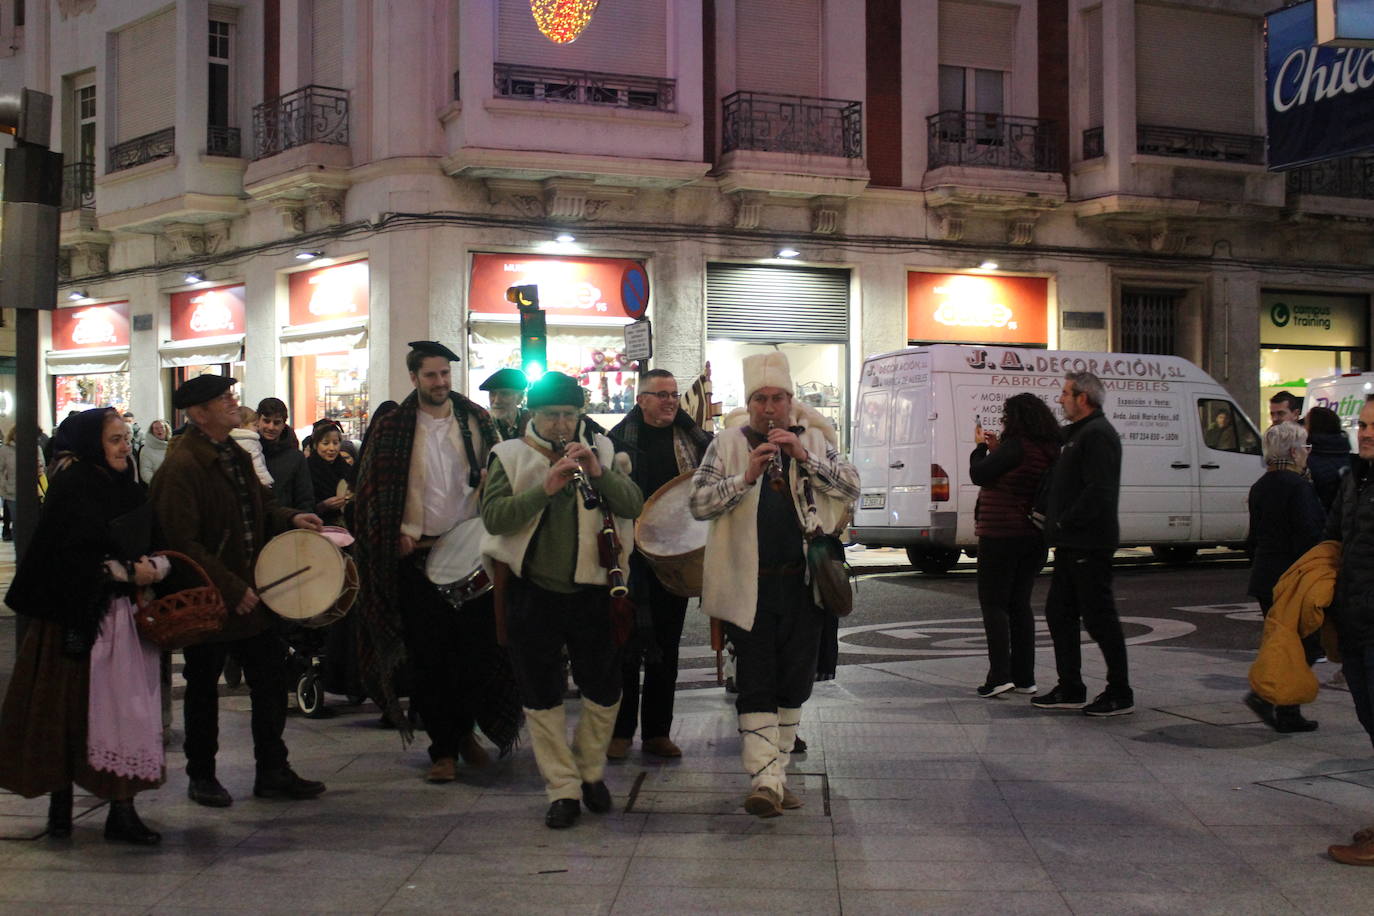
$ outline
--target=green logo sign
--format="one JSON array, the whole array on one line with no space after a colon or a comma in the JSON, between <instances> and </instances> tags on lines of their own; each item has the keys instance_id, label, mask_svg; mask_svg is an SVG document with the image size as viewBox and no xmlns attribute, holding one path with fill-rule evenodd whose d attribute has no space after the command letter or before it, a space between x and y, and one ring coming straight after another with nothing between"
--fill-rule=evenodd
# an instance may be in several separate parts
<instances>
[{"instance_id":1,"label":"green logo sign","mask_svg":"<svg viewBox=\"0 0 1374 916\"><path fill-rule=\"evenodd\" d=\"M1281 328L1287 326L1290 320L1291 314L1288 305L1280 302L1273 305L1270 312L1271 322L1277 327Z\"/></svg>"}]
</instances>

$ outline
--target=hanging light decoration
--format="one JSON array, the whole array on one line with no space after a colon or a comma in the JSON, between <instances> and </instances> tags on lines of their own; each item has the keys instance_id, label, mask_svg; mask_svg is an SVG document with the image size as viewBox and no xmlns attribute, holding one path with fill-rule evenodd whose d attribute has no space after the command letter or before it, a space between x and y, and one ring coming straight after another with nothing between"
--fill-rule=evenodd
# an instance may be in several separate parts
<instances>
[{"instance_id":1,"label":"hanging light decoration","mask_svg":"<svg viewBox=\"0 0 1374 916\"><path fill-rule=\"evenodd\" d=\"M565 44L574 41L588 24L600 0L530 0L531 12L540 31L554 43Z\"/></svg>"}]
</instances>

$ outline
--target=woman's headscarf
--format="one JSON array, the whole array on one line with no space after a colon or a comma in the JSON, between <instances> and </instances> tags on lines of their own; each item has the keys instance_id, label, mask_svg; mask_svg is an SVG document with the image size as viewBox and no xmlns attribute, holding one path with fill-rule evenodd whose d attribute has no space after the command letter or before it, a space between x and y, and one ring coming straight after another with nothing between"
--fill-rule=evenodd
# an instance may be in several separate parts
<instances>
[{"instance_id":1,"label":"woman's headscarf","mask_svg":"<svg viewBox=\"0 0 1374 916\"><path fill-rule=\"evenodd\" d=\"M89 409L70 419L71 426L68 431L67 442L69 449L78 459L103 468L116 477L133 476L132 454L123 471L112 468L106 460L103 439L103 430L109 416L120 416L114 408L106 407ZM67 429L68 424L65 420L62 428Z\"/></svg>"}]
</instances>

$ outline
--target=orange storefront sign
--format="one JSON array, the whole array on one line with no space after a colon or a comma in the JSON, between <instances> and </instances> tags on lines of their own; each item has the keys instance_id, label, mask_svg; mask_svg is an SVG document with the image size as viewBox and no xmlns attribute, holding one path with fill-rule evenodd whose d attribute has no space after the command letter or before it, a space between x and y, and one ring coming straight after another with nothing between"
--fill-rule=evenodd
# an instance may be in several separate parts
<instances>
[{"instance_id":1,"label":"orange storefront sign","mask_svg":"<svg viewBox=\"0 0 1374 916\"><path fill-rule=\"evenodd\" d=\"M52 313L52 346L54 350L69 350L128 347L130 338L129 302L116 302L97 305L55 309Z\"/></svg>"},{"instance_id":2,"label":"orange storefront sign","mask_svg":"<svg viewBox=\"0 0 1374 916\"><path fill-rule=\"evenodd\" d=\"M369 270L367 260L359 260L322 268L295 273L289 275L289 322L291 326L302 326L323 322L366 318L369 313Z\"/></svg>"},{"instance_id":3,"label":"orange storefront sign","mask_svg":"<svg viewBox=\"0 0 1374 916\"><path fill-rule=\"evenodd\" d=\"M171 340L188 340L245 333L246 297L245 287L240 284L216 288L186 291L171 294Z\"/></svg>"},{"instance_id":4,"label":"orange storefront sign","mask_svg":"<svg viewBox=\"0 0 1374 916\"><path fill-rule=\"evenodd\" d=\"M550 316L591 316L629 319L621 292L623 280L628 269L642 269L642 262L630 259L604 258L569 258L557 256L494 254L474 254L470 286L469 307L472 312L488 314L518 314L517 306L506 299L506 289L512 286L534 284L539 287L540 305Z\"/></svg>"},{"instance_id":5,"label":"orange storefront sign","mask_svg":"<svg viewBox=\"0 0 1374 916\"><path fill-rule=\"evenodd\" d=\"M908 341L1022 344L1043 344L1047 343L1048 283L1047 278L992 276L973 274L943 274L909 271L907 301Z\"/></svg>"}]
</instances>

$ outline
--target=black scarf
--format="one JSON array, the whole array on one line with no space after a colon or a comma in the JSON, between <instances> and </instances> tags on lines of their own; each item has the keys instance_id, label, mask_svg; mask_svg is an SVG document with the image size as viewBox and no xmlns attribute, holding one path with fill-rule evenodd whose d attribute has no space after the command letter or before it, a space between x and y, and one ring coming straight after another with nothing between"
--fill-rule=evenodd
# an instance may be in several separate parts
<instances>
[{"instance_id":1,"label":"black scarf","mask_svg":"<svg viewBox=\"0 0 1374 916\"><path fill-rule=\"evenodd\" d=\"M342 453L332 462L325 460L313 451L306 461L311 475L316 505L338 494L338 483L342 481L346 482L350 491L355 490L356 468L347 462ZM345 517L345 511L335 509L320 514L325 524L336 525Z\"/></svg>"}]
</instances>

